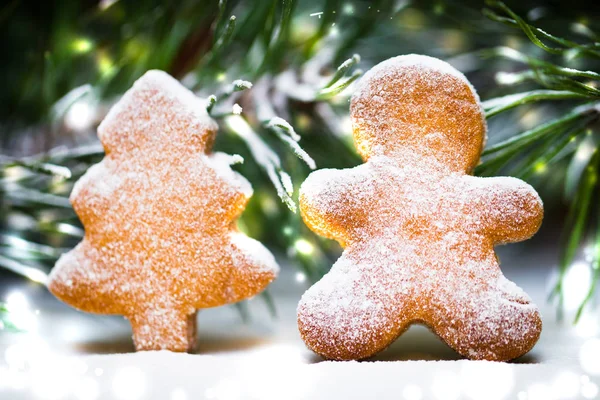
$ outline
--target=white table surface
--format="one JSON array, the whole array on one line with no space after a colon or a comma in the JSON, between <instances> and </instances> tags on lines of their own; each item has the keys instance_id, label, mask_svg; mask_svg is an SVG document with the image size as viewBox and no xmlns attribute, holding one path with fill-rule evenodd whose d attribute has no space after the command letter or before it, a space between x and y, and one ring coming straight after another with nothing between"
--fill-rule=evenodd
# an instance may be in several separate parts
<instances>
[{"instance_id":1,"label":"white table surface","mask_svg":"<svg viewBox=\"0 0 600 400\"><path fill-rule=\"evenodd\" d=\"M597 312L587 314L583 324L573 328L569 320L558 322L554 308L546 303L550 265L555 262L555 254L538 246L533 251L526 246L514 245L500 250L505 274L525 289L542 309L544 328L539 342L530 353L512 363L499 363L463 360L423 326L413 326L389 348L368 362L326 362L306 349L296 329L295 306L306 286L295 281L295 270L287 267L271 289L278 307L279 318L271 319L262 300L254 299L248 304L253 319L244 325L234 307L224 307L202 311L199 315L199 354L177 354L166 352L148 352L134 353L129 325L123 318L82 314L58 302L41 287L28 283L2 288L4 294L19 292L25 296L32 310L38 310L36 330L26 334L1 334L0 343L0 399L156 399L179 400L204 399L234 400L239 399L482 399L523 399L600 398L600 356Z\"/></svg>"}]
</instances>

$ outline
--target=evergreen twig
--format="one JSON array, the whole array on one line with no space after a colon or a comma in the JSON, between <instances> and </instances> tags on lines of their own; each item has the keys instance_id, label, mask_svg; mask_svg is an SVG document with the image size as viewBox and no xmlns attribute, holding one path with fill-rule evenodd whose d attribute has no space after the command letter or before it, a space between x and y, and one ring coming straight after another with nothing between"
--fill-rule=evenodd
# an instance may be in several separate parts
<instances>
[{"instance_id":1,"label":"evergreen twig","mask_svg":"<svg viewBox=\"0 0 600 400\"><path fill-rule=\"evenodd\" d=\"M532 80L550 90L535 90L513 94L484 102L486 117L490 118L517 107L542 101L571 100L577 102L562 115L540 126L515 135L484 150L484 163L476 170L480 173L490 173L503 167L514 157L521 156L522 160L513 169L517 174L527 178L537 171L545 171L550 163L554 163L571 143L578 143L579 149L571 158L565 181L565 190L568 199L573 192L564 233L565 243L560 257L558 281L551 293L551 298L558 296L559 314L562 310L565 278L581 247L587 232L594 227L588 216L593 213L600 215L598 203L591 200L600 194L598 187L598 171L600 160L600 137L593 139L591 135L599 135L595 124L600 114L600 91L593 84L581 82L579 78L598 82L600 74L596 71L562 67L552 62L529 56L510 48L503 47L491 50L487 55L496 55L526 64L529 69L512 76L509 82L514 84ZM490 9L484 9L484 14L492 20L520 28L533 44L554 55L562 55L575 50L580 57L586 57L595 62L600 56L600 43L580 44L548 33L526 22L503 3L495 0L488 0L486 4L508 15L503 17ZM600 250L600 222L593 240L592 280L586 295L575 316L575 323L579 320L585 307L593 297L597 287ZM561 47L554 47L547 45L541 39L551 42ZM538 149L532 148L534 143L539 145ZM590 37L596 36L590 31Z\"/></svg>"}]
</instances>

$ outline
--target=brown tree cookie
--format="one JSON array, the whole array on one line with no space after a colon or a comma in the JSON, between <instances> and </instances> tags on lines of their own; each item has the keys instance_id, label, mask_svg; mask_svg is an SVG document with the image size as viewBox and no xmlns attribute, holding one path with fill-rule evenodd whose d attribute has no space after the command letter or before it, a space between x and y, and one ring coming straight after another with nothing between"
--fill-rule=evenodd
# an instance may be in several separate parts
<instances>
[{"instance_id":1,"label":"brown tree cookie","mask_svg":"<svg viewBox=\"0 0 600 400\"><path fill-rule=\"evenodd\" d=\"M75 249L61 257L51 274L49 288L55 296L78 309L95 313L124 315L132 324L136 350L155 350L188 351L194 347L196 338L196 310L235 302L252 296L263 290L276 276L278 267L272 255L261 244L238 231L235 221L244 209L252 193L251 184L229 167L236 157L210 151L218 127L205 111L205 103L167 74L160 71L148 71L110 111L97 130L107 155L102 162L94 166L76 183L70 198L76 212L85 227L85 238Z\"/></svg>"},{"instance_id":2,"label":"brown tree cookie","mask_svg":"<svg viewBox=\"0 0 600 400\"><path fill-rule=\"evenodd\" d=\"M383 350L413 323L424 323L461 355L472 359L509 360L524 354L532 348L540 335L542 324L537 308L522 290L502 275L494 249L494 245L525 240L538 231L543 215L543 204L534 189L520 180L506 177L482 178L470 176L480 157L486 134L485 117L476 92L463 75L443 61L421 55L408 55L389 59L372 68L362 79L351 101L351 114L355 144L365 163L352 169L315 171L303 183L300 193L300 208L305 222L316 233L338 241L345 249L331 271L305 293L298 306L298 324L302 338L313 351L329 359L363 359Z\"/></svg>"}]
</instances>

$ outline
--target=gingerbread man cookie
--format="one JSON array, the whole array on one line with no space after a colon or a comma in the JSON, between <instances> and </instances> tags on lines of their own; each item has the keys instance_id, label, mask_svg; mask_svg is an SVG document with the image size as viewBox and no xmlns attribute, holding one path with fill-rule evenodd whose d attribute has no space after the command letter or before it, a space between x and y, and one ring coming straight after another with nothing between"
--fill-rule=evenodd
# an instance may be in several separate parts
<instances>
[{"instance_id":1,"label":"gingerbread man cookie","mask_svg":"<svg viewBox=\"0 0 600 400\"><path fill-rule=\"evenodd\" d=\"M75 185L70 199L85 228L85 238L75 249L61 257L51 274L49 288L55 296L78 309L95 313L124 315L132 324L136 350L156 350L187 351L193 349L196 338L196 310L235 302L257 294L275 278L278 267L272 255L261 244L237 231L235 221L244 209L252 193L251 184L229 167L234 157L221 153L210 153L218 125L207 115L204 102L163 71L148 71L110 111L97 130L106 152L104 161L92 167Z\"/></svg>"},{"instance_id":2,"label":"gingerbread man cookie","mask_svg":"<svg viewBox=\"0 0 600 400\"><path fill-rule=\"evenodd\" d=\"M525 293L501 273L494 245L525 240L538 231L543 215L542 202L533 188L519 179L505 177L481 178L469 175L479 161L486 134L485 117L476 92L463 75L445 62L426 56L408 55L390 59L374 67L363 77L350 103L355 144L365 163L352 169L315 171L300 188L300 208L305 222L316 233L338 241L345 250L329 273L305 293L298 306L298 324L302 338L313 351L329 359L363 359L383 350L413 323L424 323L459 354L472 359L509 360L528 352L538 340L542 325L538 310Z\"/></svg>"}]
</instances>

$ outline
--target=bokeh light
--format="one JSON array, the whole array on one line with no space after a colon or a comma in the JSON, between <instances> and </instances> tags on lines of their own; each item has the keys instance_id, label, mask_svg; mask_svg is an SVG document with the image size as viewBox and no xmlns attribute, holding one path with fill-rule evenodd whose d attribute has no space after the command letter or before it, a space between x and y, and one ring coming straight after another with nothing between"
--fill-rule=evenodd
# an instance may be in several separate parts
<instances>
[{"instance_id":1,"label":"bokeh light","mask_svg":"<svg viewBox=\"0 0 600 400\"><path fill-rule=\"evenodd\" d=\"M588 264L583 261L576 261L567 271L562 284L563 292L563 303L566 310L571 311L578 309L587 295L591 282L592 277L591 270Z\"/></svg>"},{"instance_id":2,"label":"bokeh light","mask_svg":"<svg viewBox=\"0 0 600 400\"><path fill-rule=\"evenodd\" d=\"M580 379L579 375L572 371L562 371L556 378L552 385L552 392L556 394L559 399L571 399L576 398L579 393L580 387Z\"/></svg>"},{"instance_id":3,"label":"bokeh light","mask_svg":"<svg viewBox=\"0 0 600 400\"><path fill-rule=\"evenodd\" d=\"M583 383L581 390L581 395L586 399L597 399L597 398L599 391L598 385L592 382L588 382L584 384Z\"/></svg>"},{"instance_id":4,"label":"bokeh light","mask_svg":"<svg viewBox=\"0 0 600 400\"><path fill-rule=\"evenodd\" d=\"M79 101L72 105L67 112L64 120L66 126L70 129L77 131L81 131L89 128L92 126L94 117L94 110L93 106L89 103L85 101Z\"/></svg>"},{"instance_id":5,"label":"bokeh light","mask_svg":"<svg viewBox=\"0 0 600 400\"><path fill-rule=\"evenodd\" d=\"M305 276L307 275L302 272L298 272L295 274L295 278L296 282L301 283L307 282L306 281L307 277Z\"/></svg>"},{"instance_id":6,"label":"bokeh light","mask_svg":"<svg viewBox=\"0 0 600 400\"><path fill-rule=\"evenodd\" d=\"M298 253L307 256L311 255L314 251L314 247L310 242L305 239L299 239L295 241L294 246Z\"/></svg>"},{"instance_id":7,"label":"bokeh light","mask_svg":"<svg viewBox=\"0 0 600 400\"><path fill-rule=\"evenodd\" d=\"M593 338L587 340L581 347L579 353L579 357L582 369L587 373L591 375L600 375L600 338Z\"/></svg>"}]
</instances>

